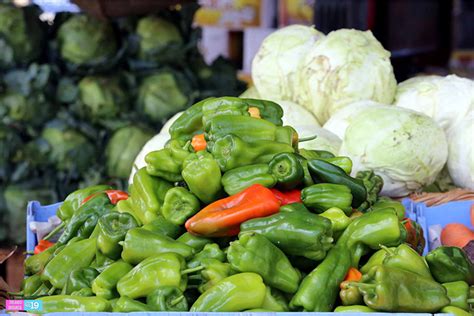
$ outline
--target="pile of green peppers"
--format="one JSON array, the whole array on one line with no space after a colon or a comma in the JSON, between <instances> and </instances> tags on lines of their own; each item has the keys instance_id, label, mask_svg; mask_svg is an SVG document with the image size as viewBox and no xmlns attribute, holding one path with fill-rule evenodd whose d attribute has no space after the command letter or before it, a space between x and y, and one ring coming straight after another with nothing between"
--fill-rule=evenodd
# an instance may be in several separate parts
<instances>
[{"instance_id":1,"label":"pile of green peppers","mask_svg":"<svg viewBox=\"0 0 474 316\"><path fill-rule=\"evenodd\" d=\"M271 311L346 312L448 312L468 316L473 302L474 267L461 248L441 247L423 257L417 252L425 246L419 228L405 219L404 208L399 202L377 196L384 185L381 177L368 170L351 177L352 161L346 157L338 157L326 151L298 149L298 135L292 127L282 125L282 108L270 101L224 97L207 99L191 106L170 127L171 138L164 148L146 155L147 166L137 171L125 197L112 199L106 186L96 186L72 192L58 210L63 230L53 246L25 260L26 277L19 297L43 300L43 312L93 312L176 311L209 312ZM256 206L238 200L247 189L256 185L274 195L280 206L266 216L254 216ZM194 231L187 225L202 209L212 214L203 225L214 225L222 232L219 236ZM213 222L219 214L242 219L237 226L225 227L226 221ZM195 147L195 135L204 136L205 148ZM355 268L362 277L348 277ZM250 197L256 205L264 195Z\"/></svg>"}]
</instances>

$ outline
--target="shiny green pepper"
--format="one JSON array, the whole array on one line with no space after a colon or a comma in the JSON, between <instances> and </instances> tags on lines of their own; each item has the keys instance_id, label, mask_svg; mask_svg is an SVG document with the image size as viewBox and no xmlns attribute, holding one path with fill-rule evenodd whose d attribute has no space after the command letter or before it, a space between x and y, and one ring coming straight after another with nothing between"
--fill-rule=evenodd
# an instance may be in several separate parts
<instances>
[{"instance_id":1,"label":"shiny green pepper","mask_svg":"<svg viewBox=\"0 0 474 316\"><path fill-rule=\"evenodd\" d=\"M152 308L152 310L157 311L188 311L188 304L186 299L182 291L178 287L172 286L160 286L155 290L150 293L147 297L146 301L148 306Z\"/></svg>"},{"instance_id":2,"label":"shiny green pepper","mask_svg":"<svg viewBox=\"0 0 474 316\"><path fill-rule=\"evenodd\" d=\"M228 171L224 173L221 180L224 190L228 195L233 195L238 193L254 184L260 184L268 188L273 187L276 183L276 178L270 173L270 169L268 164L253 164L255 165L244 166L233 169Z\"/></svg>"},{"instance_id":3,"label":"shiny green pepper","mask_svg":"<svg viewBox=\"0 0 474 316\"><path fill-rule=\"evenodd\" d=\"M134 228L138 225L133 216L128 213L111 212L101 217L98 222L98 229L99 231L97 239L97 246L101 253L110 258L115 260L119 258L122 251L122 246L118 243L124 240L125 236L130 229Z\"/></svg>"},{"instance_id":4,"label":"shiny green pepper","mask_svg":"<svg viewBox=\"0 0 474 316\"><path fill-rule=\"evenodd\" d=\"M171 182L176 182L184 180L181 175L183 162L191 153L187 150L183 148L178 140L172 140L166 144L165 148L148 153L145 158L147 165L146 169L149 174Z\"/></svg>"},{"instance_id":5,"label":"shiny green pepper","mask_svg":"<svg viewBox=\"0 0 474 316\"><path fill-rule=\"evenodd\" d=\"M345 185L326 183L320 183L304 188L301 192L301 198L305 206L318 213L324 212L332 207L336 207L344 211L349 216L352 212L352 197L351 190Z\"/></svg>"},{"instance_id":6,"label":"shiny green pepper","mask_svg":"<svg viewBox=\"0 0 474 316\"><path fill-rule=\"evenodd\" d=\"M164 203L161 209L161 213L167 220L176 225L183 225L188 218L192 216L200 210L200 203L197 197L186 189L182 187L175 187L167 191L165 196Z\"/></svg>"},{"instance_id":7,"label":"shiny green pepper","mask_svg":"<svg viewBox=\"0 0 474 316\"><path fill-rule=\"evenodd\" d=\"M113 298L118 297L118 293L116 289L116 286L119 280L133 268L130 264L127 263L122 260L119 260L106 267L92 282L91 287L92 290L95 295L109 300Z\"/></svg>"},{"instance_id":8,"label":"shiny green pepper","mask_svg":"<svg viewBox=\"0 0 474 316\"><path fill-rule=\"evenodd\" d=\"M304 172L303 167L300 162L296 155L292 153L281 153L275 155L269 163L270 172L275 178L277 180L278 186L286 190L290 190L294 188L303 182L304 176Z\"/></svg>"}]
</instances>

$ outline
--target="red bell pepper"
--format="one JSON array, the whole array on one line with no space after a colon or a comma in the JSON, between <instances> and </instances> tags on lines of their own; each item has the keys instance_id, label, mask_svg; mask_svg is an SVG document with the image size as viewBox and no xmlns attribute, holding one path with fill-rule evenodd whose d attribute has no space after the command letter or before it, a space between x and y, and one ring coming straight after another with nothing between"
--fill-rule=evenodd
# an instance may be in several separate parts
<instances>
[{"instance_id":1,"label":"red bell pepper","mask_svg":"<svg viewBox=\"0 0 474 316\"><path fill-rule=\"evenodd\" d=\"M56 243L51 242L43 239L39 241L38 245L36 245L34 249L34 253L35 255L40 253L53 246Z\"/></svg>"},{"instance_id":2,"label":"red bell pepper","mask_svg":"<svg viewBox=\"0 0 474 316\"><path fill-rule=\"evenodd\" d=\"M296 189L282 192L276 189L272 188L271 191L277 199L281 202L281 206L288 204L297 203L302 203L301 196L301 190Z\"/></svg>"}]
</instances>

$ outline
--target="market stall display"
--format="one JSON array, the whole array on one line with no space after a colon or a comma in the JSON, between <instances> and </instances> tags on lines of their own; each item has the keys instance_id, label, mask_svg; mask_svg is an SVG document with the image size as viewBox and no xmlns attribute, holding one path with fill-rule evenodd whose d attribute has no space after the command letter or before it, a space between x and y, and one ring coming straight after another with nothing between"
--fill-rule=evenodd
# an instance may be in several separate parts
<instances>
[{"instance_id":1,"label":"market stall display","mask_svg":"<svg viewBox=\"0 0 474 316\"><path fill-rule=\"evenodd\" d=\"M20 244L24 242L24 210L29 199L48 203L63 200L69 193L79 188L105 182L124 188L135 158L142 147L161 127L174 114L185 109L194 102L209 96L238 95L244 90L244 84L238 80L236 70L228 60L219 57L212 65L205 64L197 46L200 30L192 26L193 15L197 7L196 3L169 8L156 14L101 20L82 14L58 13L50 24L38 19L42 12L35 6L20 8L1 2L0 7L0 144L0 239L2 243Z\"/></svg>"},{"instance_id":2,"label":"market stall display","mask_svg":"<svg viewBox=\"0 0 474 316\"><path fill-rule=\"evenodd\" d=\"M292 127L282 124L283 111L277 103L255 99L223 97L205 99L183 112L169 127L170 136L163 149L150 152L145 158L147 165L136 173L127 193L99 187L73 192L57 211L63 222L57 241L25 261L27 275L21 295L43 301L43 312L86 311L189 311L193 312L288 311L328 312L345 310L391 312L434 312L454 310L468 314L471 302L469 290L474 272L474 266L461 248L440 247L423 258L421 254L425 242L416 223L405 217L405 211L400 202L379 196L384 180L371 171L358 172L357 177L351 177L352 162L349 158L318 150L301 149L298 143L303 141ZM442 273L445 263L457 268L456 272ZM410 299L403 299L409 293Z\"/></svg>"}]
</instances>

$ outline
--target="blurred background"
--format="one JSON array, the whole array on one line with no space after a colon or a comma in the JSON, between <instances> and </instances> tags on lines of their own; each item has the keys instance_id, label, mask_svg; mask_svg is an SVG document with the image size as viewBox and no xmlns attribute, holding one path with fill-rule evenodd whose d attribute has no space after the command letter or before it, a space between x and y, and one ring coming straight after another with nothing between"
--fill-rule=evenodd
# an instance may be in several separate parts
<instances>
[{"instance_id":1,"label":"blurred background","mask_svg":"<svg viewBox=\"0 0 474 316\"><path fill-rule=\"evenodd\" d=\"M279 28L293 24L313 25L324 34L342 28L369 29L390 53L396 77L399 82L418 74L456 74L474 79L474 0L201 0L197 1L111 0L26 0L0 1L0 274L10 284L17 285L22 275L23 247L25 240L26 201L37 200L44 204L60 201L77 188L100 183L109 183L118 188L125 188L135 157L146 142L161 129L162 125L175 113L208 96L239 95L251 84L251 63L264 38ZM4 265L3 260L18 246L17 254ZM11 2L22 10L12 10Z\"/></svg>"}]
</instances>

